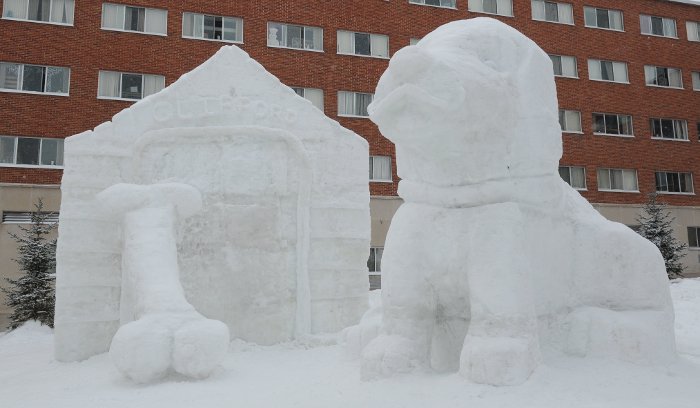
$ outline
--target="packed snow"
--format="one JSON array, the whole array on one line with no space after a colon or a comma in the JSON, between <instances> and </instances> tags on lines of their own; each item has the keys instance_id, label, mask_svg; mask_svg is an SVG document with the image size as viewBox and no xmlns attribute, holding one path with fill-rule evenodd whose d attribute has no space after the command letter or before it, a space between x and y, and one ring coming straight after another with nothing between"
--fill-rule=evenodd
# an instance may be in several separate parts
<instances>
[{"instance_id":1,"label":"packed snow","mask_svg":"<svg viewBox=\"0 0 700 408\"><path fill-rule=\"evenodd\" d=\"M345 347L334 343L332 338L320 338L315 341L286 343L272 346L259 346L234 340L220 368L204 381L190 381L174 376L146 387L134 384L124 379L111 364L106 353L78 363L60 363L53 359L53 333L47 327L29 323L16 331L0 335L0 405L4 408L67 408L87 406L105 408L148 408L159 407L178 408L283 407L318 408L336 407L395 408L454 407L493 408L514 407L559 408L697 408L700 395L700 313L700 280L685 279L670 284L677 314L676 331L680 356L678 361L661 368L600 359L585 359L561 356L550 363L539 367L526 383L511 387L493 387L470 382L456 374L412 373L374 381L361 381L359 373L360 361L352 357Z\"/></svg>"},{"instance_id":2,"label":"packed snow","mask_svg":"<svg viewBox=\"0 0 700 408\"><path fill-rule=\"evenodd\" d=\"M151 380L170 368L202 377L219 353L210 353L192 366L176 358L188 353L147 353L147 348L176 339L182 323L198 320L197 326L209 324L208 334L218 333L220 345L227 342L220 328L227 325L231 337L268 345L317 333L334 332L356 323L366 308L368 287L366 262L370 236L369 195L367 166L368 142L344 128L276 78L237 46L224 46L208 60L160 92L139 101L96 128L66 139L57 257L56 356L60 361L78 361L106 351L113 344L128 350L139 345L138 331L151 330L140 356L152 355L153 366L115 354L115 360L132 379ZM177 202L167 204L188 215L169 222L167 206L157 200L169 197ZM132 327L126 337L114 334L143 317L151 323ZM192 331L187 331L186 349L200 349ZM176 185L192 190L191 194L166 189ZM139 225L148 225L152 233L139 231ZM138 247L145 242L150 250Z\"/></svg>"},{"instance_id":3,"label":"packed snow","mask_svg":"<svg viewBox=\"0 0 700 408\"><path fill-rule=\"evenodd\" d=\"M405 200L394 216L385 242L382 263L383 311L379 329L374 318L349 337L364 344L373 332L379 335L362 349L362 377L370 379L429 367L438 372L456 372L475 382L496 385L524 383L539 364L547 363L558 354L607 358L637 363L665 365L676 358L672 308L663 258L655 246L624 225L606 220L577 192L558 176L562 147L555 82L549 56L531 40L508 25L488 17L450 22L429 33L416 45L397 50L380 80L369 113L384 136L395 143L400 196Z\"/></svg>"}]
</instances>

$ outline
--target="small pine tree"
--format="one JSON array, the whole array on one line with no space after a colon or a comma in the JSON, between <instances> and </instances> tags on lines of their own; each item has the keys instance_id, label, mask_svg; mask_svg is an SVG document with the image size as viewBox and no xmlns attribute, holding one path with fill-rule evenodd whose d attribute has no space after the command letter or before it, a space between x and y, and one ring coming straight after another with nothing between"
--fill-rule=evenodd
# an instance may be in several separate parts
<instances>
[{"instance_id":1,"label":"small pine tree","mask_svg":"<svg viewBox=\"0 0 700 408\"><path fill-rule=\"evenodd\" d=\"M0 288L7 295L6 304L13 309L10 319L10 329L15 329L28 320L35 320L50 327L54 327L55 291L54 287L55 275L55 262L56 240L48 240L47 236L53 232L58 224L46 222L51 214L43 212L43 201L39 199L31 216L31 223L29 227L20 226L21 235L10 233L11 237L18 243L18 259L13 260L18 263L23 275L17 279L5 278L12 285L8 288Z\"/></svg>"},{"instance_id":2,"label":"small pine tree","mask_svg":"<svg viewBox=\"0 0 700 408\"><path fill-rule=\"evenodd\" d=\"M684 266L680 261L685 255L686 244L678 242L673 236L672 222L675 220L666 209L666 204L657 201L657 193L650 193L647 202L643 208L643 213L636 219L640 226L639 233L657 246L663 256L668 277L672 279L683 277Z\"/></svg>"}]
</instances>

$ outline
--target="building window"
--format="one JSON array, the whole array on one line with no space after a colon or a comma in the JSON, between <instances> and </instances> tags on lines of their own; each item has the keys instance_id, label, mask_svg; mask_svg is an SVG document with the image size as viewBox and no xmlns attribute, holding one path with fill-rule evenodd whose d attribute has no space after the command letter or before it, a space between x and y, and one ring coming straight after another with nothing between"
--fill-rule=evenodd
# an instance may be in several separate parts
<instances>
[{"instance_id":1,"label":"building window","mask_svg":"<svg viewBox=\"0 0 700 408\"><path fill-rule=\"evenodd\" d=\"M367 56L383 58L388 58L389 54L389 37L385 35L345 31L339 30L337 33L337 54Z\"/></svg>"},{"instance_id":2,"label":"building window","mask_svg":"<svg viewBox=\"0 0 700 408\"><path fill-rule=\"evenodd\" d=\"M676 23L674 19L645 15L640 15L640 21L641 33L649 35L677 38Z\"/></svg>"},{"instance_id":3,"label":"building window","mask_svg":"<svg viewBox=\"0 0 700 408\"><path fill-rule=\"evenodd\" d=\"M471 12L478 12L490 14L495 14L505 16L513 16L512 0L468 0L468 10Z\"/></svg>"},{"instance_id":4,"label":"building window","mask_svg":"<svg viewBox=\"0 0 700 408\"><path fill-rule=\"evenodd\" d=\"M684 120L653 118L649 120L651 121L652 138L665 139L688 140L687 122Z\"/></svg>"},{"instance_id":5,"label":"building window","mask_svg":"<svg viewBox=\"0 0 700 408\"><path fill-rule=\"evenodd\" d=\"M559 121L563 132L572 133L582 133L581 119L581 115L579 111L567 110L559 110Z\"/></svg>"},{"instance_id":6,"label":"building window","mask_svg":"<svg viewBox=\"0 0 700 408\"><path fill-rule=\"evenodd\" d=\"M573 25L574 25L572 4L563 3L540 0L532 0L532 19L540 21L554 22Z\"/></svg>"},{"instance_id":7,"label":"building window","mask_svg":"<svg viewBox=\"0 0 700 408\"><path fill-rule=\"evenodd\" d=\"M700 227L687 227L689 248L700 248Z\"/></svg>"},{"instance_id":8,"label":"building window","mask_svg":"<svg viewBox=\"0 0 700 408\"><path fill-rule=\"evenodd\" d=\"M577 63L576 57L570 56L553 55L549 55L552 61L553 65L554 74L555 76L571 78L578 78Z\"/></svg>"},{"instance_id":9,"label":"building window","mask_svg":"<svg viewBox=\"0 0 700 408\"><path fill-rule=\"evenodd\" d=\"M624 62L609 61L593 59L588 59L589 79L593 80L623 83L628 83L628 75L627 64Z\"/></svg>"},{"instance_id":10,"label":"building window","mask_svg":"<svg viewBox=\"0 0 700 408\"><path fill-rule=\"evenodd\" d=\"M22 20L46 23L69 25L73 25L74 15L74 0L5 0L3 3L3 18L7 19Z\"/></svg>"},{"instance_id":11,"label":"building window","mask_svg":"<svg viewBox=\"0 0 700 408\"><path fill-rule=\"evenodd\" d=\"M686 24L688 39L689 41L693 41L696 42L700 41L700 23L692 21L687 21Z\"/></svg>"},{"instance_id":12,"label":"building window","mask_svg":"<svg viewBox=\"0 0 700 408\"><path fill-rule=\"evenodd\" d=\"M692 72L692 76L693 90L698 91L700 91L700 72Z\"/></svg>"},{"instance_id":13,"label":"building window","mask_svg":"<svg viewBox=\"0 0 700 408\"><path fill-rule=\"evenodd\" d=\"M319 27L313 27L297 25L269 22L268 27L267 45L270 47L287 48L302 50L316 51L323 52L323 29Z\"/></svg>"},{"instance_id":14,"label":"building window","mask_svg":"<svg viewBox=\"0 0 700 408\"><path fill-rule=\"evenodd\" d=\"M618 31L624 31L623 16L622 11L591 7L584 7L584 14L585 26L588 27L613 30Z\"/></svg>"},{"instance_id":15,"label":"building window","mask_svg":"<svg viewBox=\"0 0 700 408\"><path fill-rule=\"evenodd\" d=\"M14 63L0 62L0 90L15 92L40 93L56 95L68 95L69 91L70 75L70 68L64 67L45 66Z\"/></svg>"},{"instance_id":16,"label":"building window","mask_svg":"<svg viewBox=\"0 0 700 408\"><path fill-rule=\"evenodd\" d=\"M243 22L242 18L206 15L195 13L185 12L183 15L183 30L182 37L187 38L213 40L242 43L243 39Z\"/></svg>"},{"instance_id":17,"label":"building window","mask_svg":"<svg viewBox=\"0 0 700 408\"><path fill-rule=\"evenodd\" d=\"M456 8L456 0L409 0L409 3L414 4L426 5L447 8Z\"/></svg>"},{"instance_id":18,"label":"building window","mask_svg":"<svg viewBox=\"0 0 700 408\"><path fill-rule=\"evenodd\" d=\"M295 93L303 98L307 99L309 101L316 107L322 111L324 110L324 105L323 90L314 88L292 87Z\"/></svg>"},{"instance_id":19,"label":"building window","mask_svg":"<svg viewBox=\"0 0 700 408\"><path fill-rule=\"evenodd\" d=\"M369 181L385 181L392 182L391 160L391 156L369 156Z\"/></svg>"},{"instance_id":20,"label":"building window","mask_svg":"<svg viewBox=\"0 0 700 408\"><path fill-rule=\"evenodd\" d=\"M692 194L694 190L693 187L692 174L683 172L669 172L661 171L655 173L656 185L656 191L666 193L677 193Z\"/></svg>"},{"instance_id":21,"label":"building window","mask_svg":"<svg viewBox=\"0 0 700 408\"><path fill-rule=\"evenodd\" d=\"M420 40L420 38L410 38L409 41L409 45L417 45Z\"/></svg>"},{"instance_id":22,"label":"building window","mask_svg":"<svg viewBox=\"0 0 700 408\"><path fill-rule=\"evenodd\" d=\"M381 289L381 261L383 253L383 247L370 247L370 252L369 257L367 263L369 274L370 290Z\"/></svg>"},{"instance_id":23,"label":"building window","mask_svg":"<svg viewBox=\"0 0 700 408\"><path fill-rule=\"evenodd\" d=\"M647 86L653 86L673 88L683 88L681 69L645 65L645 78Z\"/></svg>"},{"instance_id":24,"label":"building window","mask_svg":"<svg viewBox=\"0 0 700 408\"><path fill-rule=\"evenodd\" d=\"M158 35L167 35L167 11L162 9L146 8L116 4L104 3L102 13L102 29L109 30L136 32Z\"/></svg>"},{"instance_id":25,"label":"building window","mask_svg":"<svg viewBox=\"0 0 700 408\"><path fill-rule=\"evenodd\" d=\"M37 213L30 212L25 212L3 211L2 214L2 223L9 224L30 224L32 219L32 215ZM37 214L46 215L45 223L50 224L54 224L58 223L59 219L59 212L53 212L49 213L45 212L41 212Z\"/></svg>"},{"instance_id":26,"label":"building window","mask_svg":"<svg viewBox=\"0 0 700 408\"><path fill-rule=\"evenodd\" d=\"M593 113L593 130L594 134L624 136L633 136L632 115L597 113Z\"/></svg>"},{"instance_id":27,"label":"building window","mask_svg":"<svg viewBox=\"0 0 700 408\"><path fill-rule=\"evenodd\" d=\"M338 116L365 117L369 116L367 109L368 105L372 102L374 94L345 91L338 91Z\"/></svg>"},{"instance_id":28,"label":"building window","mask_svg":"<svg viewBox=\"0 0 700 408\"><path fill-rule=\"evenodd\" d=\"M559 173L562 179L566 182L573 188L579 190L586 190L586 185L585 168L578 166L559 166Z\"/></svg>"},{"instance_id":29,"label":"building window","mask_svg":"<svg viewBox=\"0 0 700 408\"><path fill-rule=\"evenodd\" d=\"M110 71L100 71L98 81L98 98L130 100L139 100L145 97L158 92L165 87L165 77L160 75L125 73Z\"/></svg>"},{"instance_id":30,"label":"building window","mask_svg":"<svg viewBox=\"0 0 700 408\"><path fill-rule=\"evenodd\" d=\"M637 171L632 169L620 169L600 168L597 170L598 184L598 191L615 191L638 192Z\"/></svg>"},{"instance_id":31,"label":"building window","mask_svg":"<svg viewBox=\"0 0 700 408\"><path fill-rule=\"evenodd\" d=\"M63 166L63 147L64 143L63 139L47 138L17 137L15 136L0 136L0 166L27 166L50 167Z\"/></svg>"}]
</instances>

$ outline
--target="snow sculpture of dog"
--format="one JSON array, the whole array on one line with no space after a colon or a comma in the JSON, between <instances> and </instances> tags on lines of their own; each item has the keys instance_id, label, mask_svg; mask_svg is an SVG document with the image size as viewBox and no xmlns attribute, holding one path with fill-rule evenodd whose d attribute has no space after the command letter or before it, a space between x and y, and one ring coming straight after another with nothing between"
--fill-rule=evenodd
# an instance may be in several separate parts
<instances>
[{"instance_id":1,"label":"snow sculpture of dog","mask_svg":"<svg viewBox=\"0 0 700 408\"><path fill-rule=\"evenodd\" d=\"M383 317L379 334L362 351L362 376L368 379L427 365L438 371L458 371L476 383L515 384L525 381L543 357L556 352L572 355L616 358L637 363L666 363L675 357L673 311L663 261L656 247L623 225L607 221L557 175L562 148L555 86L550 58L535 43L508 25L484 17L445 24L414 45L396 52L380 81L369 114L384 135L396 144L398 171L402 179L399 192L405 201L392 221L383 258Z\"/></svg>"}]
</instances>

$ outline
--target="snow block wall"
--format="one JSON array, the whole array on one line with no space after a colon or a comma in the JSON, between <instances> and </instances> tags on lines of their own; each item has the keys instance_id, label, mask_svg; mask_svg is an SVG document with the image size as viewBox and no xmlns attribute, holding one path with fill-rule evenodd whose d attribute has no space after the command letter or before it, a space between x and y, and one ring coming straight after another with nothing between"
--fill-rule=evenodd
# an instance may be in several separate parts
<instances>
[{"instance_id":1,"label":"snow block wall","mask_svg":"<svg viewBox=\"0 0 700 408\"><path fill-rule=\"evenodd\" d=\"M212 58L162 91L134 104L97 128L66 139L57 260L56 358L63 361L79 360L107 350L118 327L134 320L134 293L122 284L121 227L96 200L96 193L118 183L144 184L177 183L193 186L202 194L203 207L200 212L180 222L176 229L180 278L187 299L203 316L225 322L234 337L262 344L271 344L307 334L336 331L357 322L367 306L368 283L366 265L369 243L368 143L359 136L341 126L283 84L238 47L223 47Z\"/></svg>"},{"instance_id":2,"label":"snow block wall","mask_svg":"<svg viewBox=\"0 0 700 408\"><path fill-rule=\"evenodd\" d=\"M664 364L676 358L673 324L674 316L663 259L655 246L625 226L605 219L557 174L562 145L555 85L550 58L535 43L516 30L494 19L478 18L444 24L415 44L395 53L378 84L369 116L396 146L400 195L405 201L392 220L382 260L382 316L378 335L372 340L366 337L376 331L376 320L371 313L348 337L366 345L362 353L363 378L382 376L426 366L438 371L458 371L472 381L498 385L523 383L544 357L552 353L620 359L637 363Z\"/></svg>"}]
</instances>

